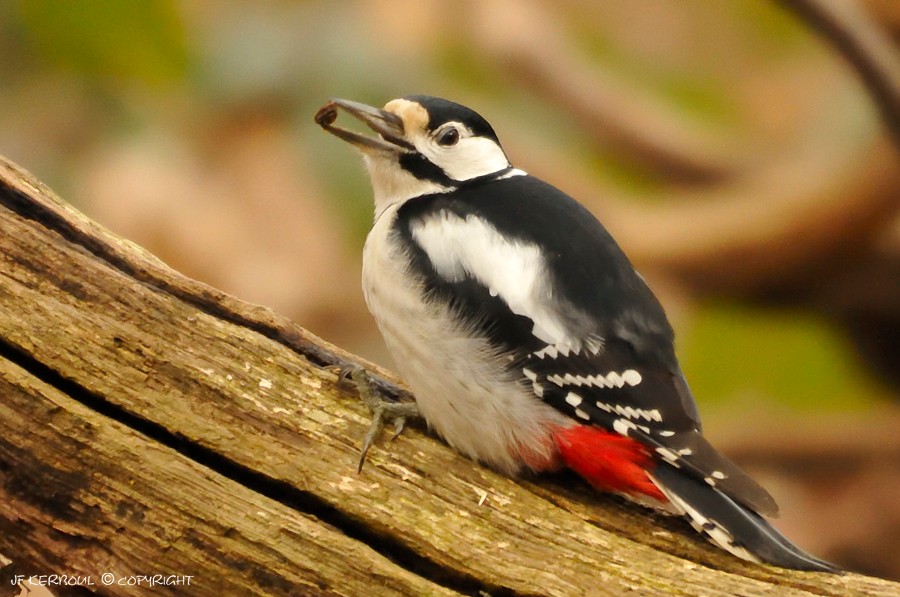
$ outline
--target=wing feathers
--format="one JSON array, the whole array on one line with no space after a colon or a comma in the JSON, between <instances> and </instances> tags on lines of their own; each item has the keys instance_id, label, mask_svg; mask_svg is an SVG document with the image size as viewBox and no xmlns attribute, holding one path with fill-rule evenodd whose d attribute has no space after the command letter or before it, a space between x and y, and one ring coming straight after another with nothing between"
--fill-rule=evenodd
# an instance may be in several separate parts
<instances>
[{"instance_id":1,"label":"wing feathers","mask_svg":"<svg viewBox=\"0 0 900 597\"><path fill-rule=\"evenodd\" d=\"M539 398L580 423L588 423L644 442L660 460L682 468L707 485L717 487L740 503L766 514L778 511L770 495L701 438L698 411L674 355L673 333L657 300L600 223L566 194L529 176L518 176L469 190L426 196L408 201L399 210L395 228L410 249L411 270L420 276L428 299L448 306L502 353L509 356L510 375ZM571 231L574 241L559 230Z\"/></svg>"},{"instance_id":2,"label":"wing feathers","mask_svg":"<svg viewBox=\"0 0 900 597\"><path fill-rule=\"evenodd\" d=\"M684 475L669 466L661 465L652 474L652 478L658 487L685 516L694 528L714 543L733 554L746 560L761 561L791 569L836 572L837 568L830 564L806 553L793 544L761 517L741 506L724 493L692 477Z\"/></svg>"},{"instance_id":3,"label":"wing feathers","mask_svg":"<svg viewBox=\"0 0 900 597\"><path fill-rule=\"evenodd\" d=\"M468 276L485 288L490 296L501 298L512 312L531 319L533 335L546 344L581 348L581 341L575 331L571 330L566 313L561 309L551 285L544 256L536 244L504 237L487 221L475 215L464 217L446 210L441 210L411 222L410 227L412 237L426 254L437 275L447 283L458 283Z\"/></svg>"}]
</instances>

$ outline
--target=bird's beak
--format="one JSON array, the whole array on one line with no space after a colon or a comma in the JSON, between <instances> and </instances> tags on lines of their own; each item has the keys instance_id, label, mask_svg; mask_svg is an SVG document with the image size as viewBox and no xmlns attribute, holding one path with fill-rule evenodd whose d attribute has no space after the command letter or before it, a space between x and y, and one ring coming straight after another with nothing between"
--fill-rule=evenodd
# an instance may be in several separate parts
<instances>
[{"instance_id":1,"label":"bird's beak","mask_svg":"<svg viewBox=\"0 0 900 597\"><path fill-rule=\"evenodd\" d=\"M315 122L325 130L346 141L363 151L371 150L384 151L395 153L414 150L414 146L404 140L404 122L397 114L357 102L340 99L332 99L318 110L315 116ZM382 138L370 137L333 125L337 117L340 108L364 123Z\"/></svg>"}]
</instances>

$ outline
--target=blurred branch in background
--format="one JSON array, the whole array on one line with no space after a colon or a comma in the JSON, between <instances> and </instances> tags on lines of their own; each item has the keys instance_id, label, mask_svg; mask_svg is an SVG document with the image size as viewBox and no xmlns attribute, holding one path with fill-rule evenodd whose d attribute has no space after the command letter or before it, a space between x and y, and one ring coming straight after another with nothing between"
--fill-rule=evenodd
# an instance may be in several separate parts
<instances>
[{"instance_id":1,"label":"blurred branch in background","mask_svg":"<svg viewBox=\"0 0 900 597\"><path fill-rule=\"evenodd\" d=\"M784 528L788 533L805 528L816 528L819 545L850 568L857 570L880 570L882 575L900 569L900 552L897 548L897 537L900 530L900 513L896 506L900 476L900 435L896 432L900 425L900 413L885 408L865 417L830 416L813 421L797 421L788 429L774 429L765 423L746 421L737 438L731 438L729 455L756 471L766 486L777 493L782 508L795 511L795 518ZM765 446L759 446L758 437L765 437Z\"/></svg>"},{"instance_id":2,"label":"blurred branch in background","mask_svg":"<svg viewBox=\"0 0 900 597\"><path fill-rule=\"evenodd\" d=\"M782 4L795 12L834 46L856 70L878 106L895 142L900 148L900 52L884 30L863 11L860 5L853 0L779 0Z\"/></svg>"},{"instance_id":3,"label":"blurred branch in background","mask_svg":"<svg viewBox=\"0 0 900 597\"><path fill-rule=\"evenodd\" d=\"M617 152L674 181L695 182L712 182L728 176L737 168L727 157L728 149L686 122L672 109L623 81L575 49L570 35L550 6L509 0L469 3L472 38L484 58L495 63L494 68L513 76L531 92L555 106L559 114L579 121L588 135L601 143L613 146ZM497 22L506 22L506 27L496 27Z\"/></svg>"}]
</instances>

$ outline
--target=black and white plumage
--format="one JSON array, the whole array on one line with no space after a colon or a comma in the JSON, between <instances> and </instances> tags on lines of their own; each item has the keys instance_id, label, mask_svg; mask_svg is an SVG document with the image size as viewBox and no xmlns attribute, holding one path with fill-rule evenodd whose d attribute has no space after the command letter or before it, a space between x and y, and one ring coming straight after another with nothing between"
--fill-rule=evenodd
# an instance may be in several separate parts
<instances>
[{"instance_id":1,"label":"black and white plumage","mask_svg":"<svg viewBox=\"0 0 900 597\"><path fill-rule=\"evenodd\" d=\"M568 466L597 486L686 516L710 540L739 557L800 569L828 570L832 567L793 546L759 516L777 514L775 502L765 490L704 440L697 407L675 357L673 332L659 302L605 228L583 206L558 189L511 166L492 127L478 114L459 104L426 96L411 96L389 102L383 110L344 100L334 100L317 113L318 124L361 149L375 194L375 220L364 250L363 285L366 301L425 419L448 443L463 454L509 474ZM333 126L339 108L358 118L380 135L377 139Z\"/></svg>"}]
</instances>

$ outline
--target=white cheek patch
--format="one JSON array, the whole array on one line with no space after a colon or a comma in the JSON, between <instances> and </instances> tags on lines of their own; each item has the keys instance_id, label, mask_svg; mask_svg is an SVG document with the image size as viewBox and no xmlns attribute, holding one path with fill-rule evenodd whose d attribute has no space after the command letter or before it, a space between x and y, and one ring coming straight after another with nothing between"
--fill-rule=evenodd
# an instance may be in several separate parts
<instances>
[{"instance_id":1,"label":"white cheek patch","mask_svg":"<svg viewBox=\"0 0 900 597\"><path fill-rule=\"evenodd\" d=\"M509 161L502 149L493 139L477 136L463 136L455 145L446 147L438 145L433 138L422 132L411 136L417 150L431 162L439 167L450 178L457 181L466 181L500 171L509 167ZM466 130L462 124L455 124L462 131ZM464 135L471 134L465 131Z\"/></svg>"},{"instance_id":2,"label":"white cheek patch","mask_svg":"<svg viewBox=\"0 0 900 597\"><path fill-rule=\"evenodd\" d=\"M577 345L580 341L569 337L564 322L564 318L551 298L553 294L543 254L536 245L506 238L487 222L473 215L463 218L445 211L413 223L411 229L413 237L426 253L439 276L450 282L460 282L467 276L473 278L489 290L490 294L502 298L513 313L528 317L534 324L532 332L539 339L549 344Z\"/></svg>"}]
</instances>

